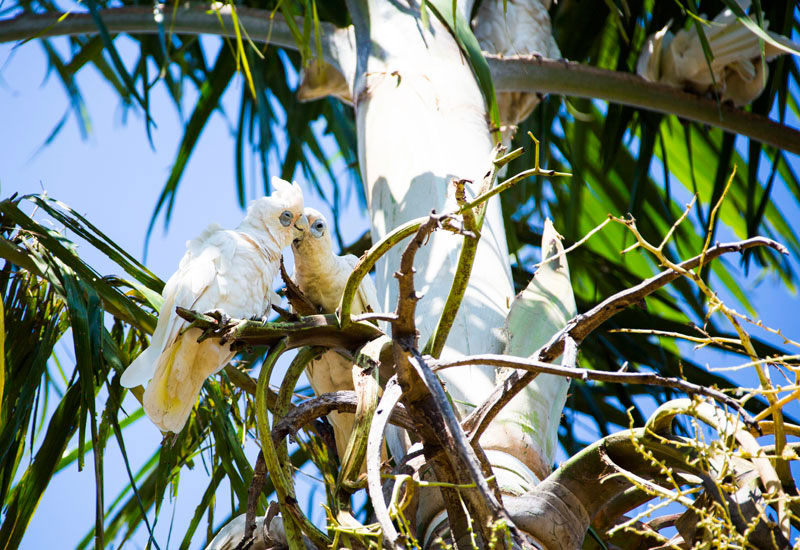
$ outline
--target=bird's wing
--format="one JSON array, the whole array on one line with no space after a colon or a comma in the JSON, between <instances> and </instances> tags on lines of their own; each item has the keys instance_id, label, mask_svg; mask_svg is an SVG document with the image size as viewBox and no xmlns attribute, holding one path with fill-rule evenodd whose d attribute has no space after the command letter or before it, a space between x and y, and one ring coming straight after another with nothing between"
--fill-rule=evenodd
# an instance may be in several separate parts
<instances>
[{"instance_id":1,"label":"bird's wing","mask_svg":"<svg viewBox=\"0 0 800 550\"><path fill-rule=\"evenodd\" d=\"M218 307L216 303L219 297L219 277L228 270L231 260L236 251L236 242L227 231L222 230L218 225L212 224L197 238L187 242L187 250L180 263L178 269L167 282L163 291L164 301L149 348L133 361L122 375L121 384L125 387L133 387L146 384L154 375L159 356L171 345L175 342L186 323L174 310L178 306L190 309L199 309L204 311Z\"/></svg>"},{"instance_id":2,"label":"bird's wing","mask_svg":"<svg viewBox=\"0 0 800 550\"><path fill-rule=\"evenodd\" d=\"M186 322L174 312L174 307L180 306L184 308L205 311L220 307L218 303L221 285L225 282L218 279L228 273L231 260L235 254L237 246L236 240L227 231L219 229L212 232L208 230L203 233L204 240L196 239L186 244L188 249L179 269L170 280L165 288L165 304L168 298L172 300L173 311L166 312L170 317L170 323L166 335L166 343L173 342Z\"/></svg>"}]
</instances>

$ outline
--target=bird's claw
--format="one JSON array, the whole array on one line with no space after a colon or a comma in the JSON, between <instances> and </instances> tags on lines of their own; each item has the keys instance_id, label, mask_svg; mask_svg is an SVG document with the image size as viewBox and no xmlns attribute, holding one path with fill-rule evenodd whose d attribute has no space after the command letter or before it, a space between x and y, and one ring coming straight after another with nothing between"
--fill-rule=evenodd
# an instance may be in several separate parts
<instances>
[{"instance_id":1,"label":"bird's claw","mask_svg":"<svg viewBox=\"0 0 800 550\"><path fill-rule=\"evenodd\" d=\"M216 322L215 325L210 326L202 330L201 336L197 339L198 343L213 337L218 336L220 332L227 331L232 323L232 318L220 309L216 309L205 312L204 315L211 318Z\"/></svg>"},{"instance_id":2,"label":"bird's claw","mask_svg":"<svg viewBox=\"0 0 800 550\"><path fill-rule=\"evenodd\" d=\"M217 329L221 329L226 327L231 324L232 318L228 315L221 309L215 309L205 313L205 315L209 316L217 321Z\"/></svg>"},{"instance_id":3,"label":"bird's claw","mask_svg":"<svg viewBox=\"0 0 800 550\"><path fill-rule=\"evenodd\" d=\"M235 323L232 323L230 318L228 318L228 323L224 327L225 331L220 338L220 344L223 345L232 340L236 339L238 336L238 331L239 327L249 322L246 320L242 320Z\"/></svg>"},{"instance_id":4,"label":"bird's claw","mask_svg":"<svg viewBox=\"0 0 800 550\"><path fill-rule=\"evenodd\" d=\"M268 323L268 313L266 312L262 315L256 315L249 318L249 321L253 322L257 322L260 323L259 327L264 328Z\"/></svg>"}]
</instances>

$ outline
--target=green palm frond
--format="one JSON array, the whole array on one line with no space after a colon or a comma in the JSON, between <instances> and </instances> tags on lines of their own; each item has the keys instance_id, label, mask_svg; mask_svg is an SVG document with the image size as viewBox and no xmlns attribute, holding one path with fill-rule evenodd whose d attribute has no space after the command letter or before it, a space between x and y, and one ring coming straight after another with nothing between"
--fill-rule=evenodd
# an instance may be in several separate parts
<instances>
[{"instance_id":1,"label":"green palm frond","mask_svg":"<svg viewBox=\"0 0 800 550\"><path fill-rule=\"evenodd\" d=\"M155 526L148 521L148 512L155 509L156 521L162 510L165 494L178 491L181 469L194 466L208 449L209 486L183 538L182 547L187 547L196 533L202 514L213 514L215 490L224 477L231 485L234 512L243 511L253 472L240 442L255 425L251 401L225 377L207 381L196 412L173 444L160 447L136 473L129 464L122 432L145 414L140 407L125 415L122 403L129 391L119 386L119 375L146 345L146 336L155 326L154 312L160 310L163 282L78 213L66 205L48 197L34 195L0 202L0 255L6 262L0 273L4 314L4 340L14 339L16 345L6 348L0 416L0 489L7 510L0 528L0 548L17 548L34 511L54 474L68 467L84 468L84 458L91 452L97 491L96 523L77 548L100 547L111 541L123 545L143 523L151 538ZM113 500L105 501L103 461L106 446L113 439L120 448L130 481ZM128 278L117 275L102 276L80 258L75 243L38 218L46 216L110 259ZM62 377L53 372L68 366L55 359L54 347L70 328L76 365ZM290 460L298 469L309 459L306 450L295 451ZM48 407L46 401L52 387L60 392L60 402ZM236 410L242 402L249 403L250 411L242 417ZM108 392L101 410L97 397L104 386ZM242 357L249 362L257 361L262 352ZM78 435L76 448L66 449L73 436ZM29 465L22 460L26 452L34 455ZM140 401L141 388L130 391ZM35 217L25 213L35 205ZM61 379L66 389L54 388ZM268 483L264 496L274 491ZM36 438L43 427L44 438ZM266 499L259 506L263 514Z\"/></svg>"},{"instance_id":2,"label":"green palm frond","mask_svg":"<svg viewBox=\"0 0 800 550\"><path fill-rule=\"evenodd\" d=\"M0 375L0 496L7 508L0 530L0 548L17 547L35 508L54 473L76 464L82 468L91 448L99 491L96 523L79 545L125 544L142 525L153 536L148 512L163 513L165 495L179 487L181 470L204 460L210 478L179 547L193 547L206 515L211 536L217 490L227 478L236 514L246 501L252 470L240 443L254 424L252 402L225 375L207 382L195 414L173 445L159 449L135 472L126 461L130 482L118 495L102 495L104 447L114 440L125 457L123 431L144 414L137 408L120 417L127 391L119 386L119 373L145 347L161 305L163 282L74 210L47 197L34 196L0 202L0 243L4 352ZM519 128L515 145L533 149L525 134L530 129L542 143L542 165L574 174L570 180L532 178L501 195L515 279L522 286L530 279L544 215L549 216L570 245L610 215L633 214L644 237L660 242L695 193L699 200L666 249L672 259L695 254L710 234L747 238L761 233L787 245L793 261L800 259L798 224L788 215L800 202L800 180L785 152L695 123L624 106L576 98L547 97ZM181 117L187 90L196 89L198 100L188 109L173 168L155 201L148 234L160 215L167 224L179 204L177 194L198 141L228 92L238 99L236 113L224 113L235 121L233 192L242 208L253 194L268 193L271 175L308 180L308 188L331 207L339 248L344 248L340 215L352 195L364 207L353 109L332 98L300 105L295 96L296 82L305 64L321 50L319 27L326 22L342 27L351 23L343 0L249 0L232 3L233 9L256 8L297 16L293 30L298 52L270 47L256 50L245 34L215 51L207 40L161 28L158 34L129 36L138 50L132 64L123 65L113 36L104 27L98 10L120 3L92 0L87 5L98 22L98 35L69 37L69 56L49 39L40 40L51 71L62 82L71 107L44 143L53 141L71 112L85 136L91 132L90 106L75 77L93 66L127 108L141 110L150 123L150 92L162 83ZM588 9L581 2L557 2L551 9L554 34L565 59L613 70L632 73L645 38L671 22L673 29L694 27L705 41L701 15L711 17L726 6L736 11L733 1L691 2L602 2ZM633 241L623 229L610 227L569 255L572 278L580 311L658 271L658 266L638 254L619 255ZM650 369L707 386L736 387L732 380L703 370L675 341L635 334L602 332L582 343L582 361L586 367L614 370L626 359L633 369ZM629 425L628 406L638 423L647 416L639 408L644 396L661 403L673 396L668 390L576 382L566 412L590 419L601 434ZM684 281L649 297L646 310L629 309L606 328L643 327L669 332L685 332L705 318L705 297ZM800 115L798 57L784 56L771 63L765 91L747 110L782 121ZM798 31L795 2L753 2L752 18L742 22L788 36ZM494 114L494 92L464 21L453 23L450 1L426 2L460 38ZM32 206L119 266L120 274L103 276L80 258L73 241L27 213ZM291 458L296 467L312 459L326 477L337 477L323 444L312 433ZM797 275L790 260L755 251L742 259L778 275L787 289L796 287ZM725 262L716 262L704 273L752 313L754 305ZM54 361L54 346L70 329L76 365ZM52 2L19 0L12 8L29 13L58 10ZM735 164L738 171L716 220L709 228L711 207L717 202ZM560 441L571 454L583 443L565 421ZM510 174L521 171L533 156L527 154L510 164ZM764 355L783 353L766 342L755 342ZM771 199L779 192L794 199L792 204L777 204ZM255 175L246 171L251 154L260 163ZM765 404L753 398L747 405L755 413ZM251 78L236 78L237 69L247 66ZM109 398L100 406L97 394L106 387ZM709 320L706 330L717 335L722 331ZM263 350L247 357L256 365ZM77 434L76 449L66 447Z\"/></svg>"}]
</instances>

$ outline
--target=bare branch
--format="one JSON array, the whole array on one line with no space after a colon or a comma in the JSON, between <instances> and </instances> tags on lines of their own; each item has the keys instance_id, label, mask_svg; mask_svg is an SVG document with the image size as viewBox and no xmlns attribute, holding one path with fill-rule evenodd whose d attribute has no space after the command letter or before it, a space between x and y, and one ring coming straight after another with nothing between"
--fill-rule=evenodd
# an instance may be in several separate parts
<instances>
[{"instance_id":1,"label":"bare branch","mask_svg":"<svg viewBox=\"0 0 800 550\"><path fill-rule=\"evenodd\" d=\"M301 428L316 418L322 417L333 411L352 413L356 413L357 397L355 391L339 391L323 394L294 406L276 423L272 430L273 443L277 446L287 435L293 435ZM415 426L403 406L399 405L388 419L391 423L406 429L413 430Z\"/></svg>"},{"instance_id":2,"label":"bare branch","mask_svg":"<svg viewBox=\"0 0 800 550\"><path fill-rule=\"evenodd\" d=\"M394 246L417 231L421 225L422 219L414 219L396 228L376 243L360 258L348 279L340 302L339 313L343 327L347 327L351 321L350 316L353 299L364 277L366 277L379 258Z\"/></svg>"},{"instance_id":3,"label":"bare branch","mask_svg":"<svg viewBox=\"0 0 800 550\"><path fill-rule=\"evenodd\" d=\"M417 344L417 332L414 318L416 309L416 304L421 297L416 292L413 281L415 270L413 263L416 254L419 249L426 241L431 232L438 228L442 220L450 216L447 215L437 215L433 210L427 220L419 228L414 237L408 244L401 257L399 270L393 275L398 279L399 292L398 296L397 319L392 322L392 335L395 340L404 339L409 339L408 343L414 348Z\"/></svg>"},{"instance_id":4,"label":"bare branch","mask_svg":"<svg viewBox=\"0 0 800 550\"><path fill-rule=\"evenodd\" d=\"M590 310L573 318L563 330L554 335L548 343L531 355L531 360L547 363L552 361L562 353L567 335L579 343L598 327L617 313L630 305L639 303L652 293L680 277L681 273L672 269L668 269L644 281L638 285L615 294ZM462 423L466 426L486 428L505 405L537 376L538 372L513 373L496 386L492 392ZM702 264L704 265L724 254L734 252L742 252L746 249L763 246L772 248L782 254L789 254L784 246L770 239L762 237L756 237L742 241L715 245L703 254L683 262L677 266L683 270L690 270ZM479 438L482 430L478 430L471 435Z\"/></svg>"},{"instance_id":5,"label":"bare branch","mask_svg":"<svg viewBox=\"0 0 800 550\"><path fill-rule=\"evenodd\" d=\"M237 549L244 547L253 537L256 526L255 520L259 498L266 483L267 475L267 469L265 459L262 451L259 451L248 491L248 499L246 513L246 518L244 536Z\"/></svg>"},{"instance_id":6,"label":"bare branch","mask_svg":"<svg viewBox=\"0 0 800 550\"><path fill-rule=\"evenodd\" d=\"M393 524L384 497L380 477L381 449L383 445L385 428L390 416L394 416L403 392L395 376L390 379L385 388L371 425L368 437L367 458L367 487L376 518L381 526L384 535L393 547L397 546L399 535Z\"/></svg>"},{"instance_id":7,"label":"bare branch","mask_svg":"<svg viewBox=\"0 0 800 550\"><path fill-rule=\"evenodd\" d=\"M280 272L281 278L286 286L286 296L291 306L299 315L306 316L320 313L320 310L311 302L294 282L286 271L283 259L281 255L280 264Z\"/></svg>"},{"instance_id":8,"label":"bare branch","mask_svg":"<svg viewBox=\"0 0 800 550\"><path fill-rule=\"evenodd\" d=\"M403 399L412 418L416 421L426 457L433 466L437 481L453 485L474 484L475 489L466 490L463 494L484 541L491 539L491 527L497 520L504 520L517 544L523 548L527 547L526 539L513 523L492 491L486 478L490 470L487 464L484 470L457 419L439 381L425 363L417 348L418 335L415 322L416 304L420 298L414 287L414 258L429 236L450 215L438 215L433 212L420 226L414 237L407 245L401 256L399 270L395 273L399 288L396 320L392 322L393 351L398 380L403 390ZM452 532L466 533L469 529L461 497L452 490L442 489ZM438 454L441 448L456 449L455 453Z\"/></svg>"},{"instance_id":9,"label":"bare branch","mask_svg":"<svg viewBox=\"0 0 800 550\"><path fill-rule=\"evenodd\" d=\"M476 355L447 360L431 360L430 364L434 371L465 365L476 364L518 369L537 374L548 374L586 381L593 381L657 386L677 389L689 395L699 395L711 398L731 407L741 413L749 422L753 422L738 401L715 389L695 384L676 378L663 377L655 373L601 371L574 367L574 360L568 362L565 352L564 364L561 365L503 355L489 354ZM469 432L479 427L485 428L484 422L475 424L480 415L476 415L476 419L464 424L464 428ZM573 341L567 334L566 341Z\"/></svg>"},{"instance_id":10,"label":"bare branch","mask_svg":"<svg viewBox=\"0 0 800 550\"><path fill-rule=\"evenodd\" d=\"M441 384L418 351L413 349L410 361L434 398L433 402L436 406L437 412L443 420L447 429L440 435L449 449L454 452L463 464L476 488L479 495L475 495L472 491L465 492L465 496L476 510L483 512L479 517L491 517L496 520L501 519L505 521L517 543L524 548L527 546L524 535L515 526L510 516L502 506L496 484L494 484L494 492L484 476L484 471L471 444L458 421ZM452 455L447 457L452 461Z\"/></svg>"},{"instance_id":11,"label":"bare branch","mask_svg":"<svg viewBox=\"0 0 800 550\"><path fill-rule=\"evenodd\" d=\"M668 269L657 275L646 280L631 288L614 295L584 314L579 315L568 324L567 330L577 342L581 341L600 325L617 313L630 305L639 303L652 293L683 275L678 271ZM758 247L768 247L788 256L788 250L782 245L770 239L762 237L754 237L746 240L731 243L717 244L709 249L704 253L679 264L681 270L690 270L702 264L704 265L724 254L736 252L742 252L747 249ZM560 354L562 349L558 349L555 355ZM545 360L553 359L549 357Z\"/></svg>"}]
</instances>

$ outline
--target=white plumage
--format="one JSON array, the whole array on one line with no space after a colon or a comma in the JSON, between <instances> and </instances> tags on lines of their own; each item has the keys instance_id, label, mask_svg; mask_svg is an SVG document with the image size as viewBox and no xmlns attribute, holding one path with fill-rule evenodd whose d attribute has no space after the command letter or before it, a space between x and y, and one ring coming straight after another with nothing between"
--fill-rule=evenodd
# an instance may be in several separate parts
<instances>
[{"instance_id":1,"label":"white plumage","mask_svg":"<svg viewBox=\"0 0 800 550\"><path fill-rule=\"evenodd\" d=\"M504 8L503 0L483 0L473 21L474 33L483 51L487 53L506 57L539 55L545 58L556 59L561 58L561 53L552 34L551 22L548 12L551 4L550 0L507 0ZM528 117L540 100L538 94L519 92L505 92L496 94L501 124L506 125L516 125Z\"/></svg>"},{"instance_id":2,"label":"white plumage","mask_svg":"<svg viewBox=\"0 0 800 550\"><path fill-rule=\"evenodd\" d=\"M716 91L722 101L730 101L737 106L747 105L757 98L763 91L768 73L761 56L761 39L738 20L730 9L725 9L708 25L703 28L713 56L710 66L706 59L697 29L694 25L673 35L668 29L669 25L648 38L637 62L637 73L647 80L687 89L702 94ZM783 47L764 42L765 59L768 61L797 47L784 37L773 33L768 34ZM745 10L749 9L750 2L740 0L739 5ZM764 30L768 25L768 21L764 21Z\"/></svg>"},{"instance_id":3,"label":"white plumage","mask_svg":"<svg viewBox=\"0 0 800 550\"><path fill-rule=\"evenodd\" d=\"M322 214L312 208L305 208L305 214L309 223L309 230L304 238L292 244L295 263L295 278L298 286L308 299L324 313L332 313L337 309L347 281L358 259L355 255L336 256L333 251L330 231ZM317 395L330 392L354 389L352 363L334 351L330 351L308 365L306 372L312 387ZM378 298L375 285L368 275L362 282L354 298L351 310L352 315L378 310ZM339 456L342 460L353 426L354 414L331 412L328 416L333 427Z\"/></svg>"},{"instance_id":4,"label":"white plumage","mask_svg":"<svg viewBox=\"0 0 800 550\"><path fill-rule=\"evenodd\" d=\"M213 223L195 239L187 242L187 250L177 270L166 283L163 293L164 301L150 345L123 373L120 384L125 387L146 386L143 402L145 411L154 424L164 431L179 432L184 426L205 379L225 366L234 355L229 344L221 345L215 340L196 341L201 334L200 329L193 328L182 333L188 323L174 312L177 306L198 311L220 310L231 317L248 318L264 316L270 309L273 280L278 273L282 248L304 232L307 225L303 212L303 197L299 186L273 177L274 194L251 202L244 219L236 230L227 230Z\"/></svg>"},{"instance_id":5,"label":"white plumage","mask_svg":"<svg viewBox=\"0 0 800 550\"><path fill-rule=\"evenodd\" d=\"M271 518L268 525L265 525L265 516L255 517L256 528L253 534L253 538L250 546L245 546L250 550L277 550L289 547L282 518L277 516ZM211 542L206 546L205 550L235 550L240 547L244 537L246 524L246 514L241 514L233 519L221 529ZM305 550L317 550L308 539L304 537Z\"/></svg>"}]
</instances>

